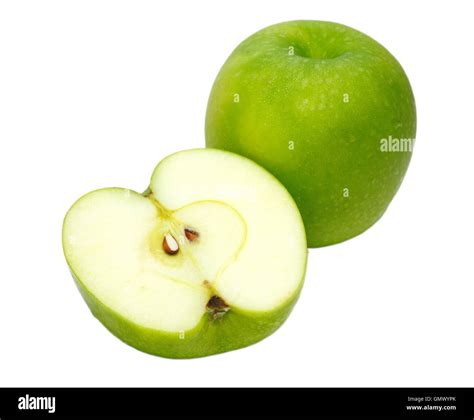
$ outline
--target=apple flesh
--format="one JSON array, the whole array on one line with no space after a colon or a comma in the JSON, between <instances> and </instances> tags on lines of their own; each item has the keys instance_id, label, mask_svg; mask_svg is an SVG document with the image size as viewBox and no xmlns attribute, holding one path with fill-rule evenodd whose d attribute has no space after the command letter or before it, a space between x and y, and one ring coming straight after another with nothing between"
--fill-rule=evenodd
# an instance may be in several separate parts
<instances>
[{"instance_id":1,"label":"apple flesh","mask_svg":"<svg viewBox=\"0 0 474 420\"><path fill-rule=\"evenodd\" d=\"M63 244L65 256L81 293L95 316L114 334L125 342L145 352L171 358L191 358L219 353L250 345L273 333L286 319L297 299L303 283L307 254L304 226L296 205L288 192L272 175L250 160L227 152L209 149L180 152L167 157L158 164L152 176L149 188L144 194L118 188L96 190L80 198L67 213L63 228Z\"/></svg>"},{"instance_id":2,"label":"apple flesh","mask_svg":"<svg viewBox=\"0 0 474 420\"><path fill-rule=\"evenodd\" d=\"M336 23L316 21L293 21L270 26L245 39L231 54L217 76L209 98L206 119L206 146L234 152L250 158L263 166L278 178L293 196L302 214L310 247L319 247L344 241L365 231L381 217L400 186L409 163L416 130L415 102L409 82L400 64L385 48L363 33ZM392 138L395 147L386 144Z\"/></svg>"}]
</instances>

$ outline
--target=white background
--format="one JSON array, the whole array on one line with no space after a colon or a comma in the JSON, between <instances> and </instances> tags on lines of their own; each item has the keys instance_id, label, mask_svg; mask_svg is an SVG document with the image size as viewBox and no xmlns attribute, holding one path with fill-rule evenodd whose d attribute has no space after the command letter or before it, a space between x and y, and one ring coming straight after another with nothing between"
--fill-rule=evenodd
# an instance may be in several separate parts
<instances>
[{"instance_id":1,"label":"white background","mask_svg":"<svg viewBox=\"0 0 474 420\"><path fill-rule=\"evenodd\" d=\"M474 100L472 43L474 32L469 2L357 1L128 1L1 1L0 8L0 175L1 182L0 255L0 386L474 386L474 342L473 207ZM215 75L232 49L247 36L269 24L292 19L332 20L360 29L387 47L404 66L414 89L418 111L417 145L405 181L384 217L366 233L343 244L310 251L305 288L293 314L277 333L257 345L234 352L196 360L170 360L146 355L120 342L92 317L70 277L61 249L61 223L68 208L80 195L99 187L120 186L143 191L158 160L177 150L204 146L204 118L207 99Z\"/></svg>"}]
</instances>

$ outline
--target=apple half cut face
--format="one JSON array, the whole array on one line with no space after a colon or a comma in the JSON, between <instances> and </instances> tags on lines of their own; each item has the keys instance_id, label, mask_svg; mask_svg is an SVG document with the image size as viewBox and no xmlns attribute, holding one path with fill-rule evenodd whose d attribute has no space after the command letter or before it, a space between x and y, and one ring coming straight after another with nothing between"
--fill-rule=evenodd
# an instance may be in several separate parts
<instances>
[{"instance_id":1,"label":"apple half cut face","mask_svg":"<svg viewBox=\"0 0 474 420\"><path fill-rule=\"evenodd\" d=\"M65 256L81 293L94 315L114 334L125 342L145 352L171 358L192 358L228 351L250 345L273 333L286 319L297 299L303 283L307 256L305 233L300 214L290 194L272 175L252 161L232 153L210 149L197 149L176 153L162 160L154 170L149 188L144 194L118 188L96 190L80 198L67 213L63 228L63 245Z\"/></svg>"}]
</instances>

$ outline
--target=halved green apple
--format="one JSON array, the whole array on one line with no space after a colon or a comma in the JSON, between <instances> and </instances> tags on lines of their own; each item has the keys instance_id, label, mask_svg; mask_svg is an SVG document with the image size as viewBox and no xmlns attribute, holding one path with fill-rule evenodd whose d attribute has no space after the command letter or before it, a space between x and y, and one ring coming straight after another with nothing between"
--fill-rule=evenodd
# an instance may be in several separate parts
<instances>
[{"instance_id":1,"label":"halved green apple","mask_svg":"<svg viewBox=\"0 0 474 420\"><path fill-rule=\"evenodd\" d=\"M143 195L126 189L110 188L93 191L79 199L66 214L63 229L63 245L65 256L81 293L94 315L115 335L125 342L145 352L171 358L192 358L228 351L250 345L273 333L286 319L297 299L303 283L307 254L304 226L299 212L290 194L272 175L252 161L232 153L210 149L196 149L173 154L160 162L154 171L149 188Z\"/></svg>"}]
</instances>

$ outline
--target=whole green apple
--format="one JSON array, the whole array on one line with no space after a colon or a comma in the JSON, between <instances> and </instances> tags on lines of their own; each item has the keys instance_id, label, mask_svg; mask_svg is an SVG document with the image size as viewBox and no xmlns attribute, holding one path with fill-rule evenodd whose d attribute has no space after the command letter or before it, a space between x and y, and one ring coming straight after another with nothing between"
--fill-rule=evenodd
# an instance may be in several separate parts
<instances>
[{"instance_id":1,"label":"whole green apple","mask_svg":"<svg viewBox=\"0 0 474 420\"><path fill-rule=\"evenodd\" d=\"M253 159L274 174L292 194L302 214L310 247L319 247L338 243L360 234L376 222L383 214L399 187L409 164L416 131L416 113L414 97L408 80L398 61L381 45L363 33L341 24L318 21L291 21L267 27L246 39L231 54L217 76L209 98L206 120L206 146L231 151Z\"/></svg>"},{"instance_id":2,"label":"whole green apple","mask_svg":"<svg viewBox=\"0 0 474 420\"><path fill-rule=\"evenodd\" d=\"M241 156L219 150L199 149L179 152L164 159L156 167L147 190L143 194L120 188L105 188L85 194L68 210L63 227L63 245L65 256L80 292L94 315L114 334L125 342L145 352L169 358L194 358L229 351L256 343L274 332L287 318L298 297L303 284L307 255L304 225L296 205L287 190L272 175L255 163Z\"/></svg>"}]
</instances>

